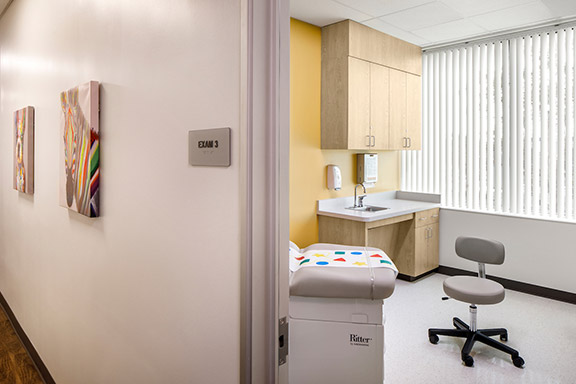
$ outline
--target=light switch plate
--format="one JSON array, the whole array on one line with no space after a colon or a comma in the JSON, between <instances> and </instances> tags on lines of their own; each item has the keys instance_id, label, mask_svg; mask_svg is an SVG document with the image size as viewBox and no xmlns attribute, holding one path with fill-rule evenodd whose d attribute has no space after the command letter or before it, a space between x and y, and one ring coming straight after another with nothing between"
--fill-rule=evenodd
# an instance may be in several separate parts
<instances>
[{"instance_id":1,"label":"light switch plate","mask_svg":"<svg viewBox=\"0 0 576 384\"><path fill-rule=\"evenodd\" d=\"M227 167L231 165L230 152L231 128L217 128L215 129L210 129L189 131L189 164L193 166L210 166Z\"/></svg>"}]
</instances>

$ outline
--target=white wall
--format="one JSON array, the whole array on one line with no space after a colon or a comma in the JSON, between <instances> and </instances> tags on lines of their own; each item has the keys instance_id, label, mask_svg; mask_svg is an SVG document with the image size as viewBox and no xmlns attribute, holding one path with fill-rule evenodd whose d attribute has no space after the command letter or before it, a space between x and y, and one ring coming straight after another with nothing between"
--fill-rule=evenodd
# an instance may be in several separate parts
<instances>
[{"instance_id":1,"label":"white wall","mask_svg":"<svg viewBox=\"0 0 576 384\"><path fill-rule=\"evenodd\" d=\"M576 293L576 224L521 218L498 215L477 213L445 209L441 209L440 224L440 265L473 271L477 271L477 265L471 262L458 257L454 250L454 244L457 237L463 235L491 238L502 242L506 249L506 258L504 264L500 266L486 266L487 274L536 285L569 292Z\"/></svg>"},{"instance_id":2,"label":"white wall","mask_svg":"<svg viewBox=\"0 0 576 384\"><path fill-rule=\"evenodd\" d=\"M237 383L239 371L240 224L241 220L239 151L240 93L240 3L233 0L96 0L16 0L0 21L1 74L0 137L0 289L56 381L61 384L164 383ZM59 92L90 80L101 81L101 218L89 219L58 206L59 112ZM29 104L36 108L35 194L31 198L12 189L12 112ZM228 168L201 168L188 166L187 130L227 126L232 128L232 166Z\"/></svg>"}]
</instances>

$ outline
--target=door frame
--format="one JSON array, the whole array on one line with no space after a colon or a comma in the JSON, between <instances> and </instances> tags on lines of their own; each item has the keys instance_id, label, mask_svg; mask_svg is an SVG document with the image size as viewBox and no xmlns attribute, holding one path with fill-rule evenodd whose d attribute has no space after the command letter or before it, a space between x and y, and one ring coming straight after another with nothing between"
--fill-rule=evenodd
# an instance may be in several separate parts
<instances>
[{"instance_id":1,"label":"door frame","mask_svg":"<svg viewBox=\"0 0 576 384\"><path fill-rule=\"evenodd\" d=\"M267 383L288 384L288 360L280 366L278 360L279 319L288 317L289 289L288 285L289 199L289 65L289 51L290 13L289 0L242 0L241 57L241 167L243 197L244 201L241 240L243 266L241 296L242 317L241 322L241 382L246 384Z\"/></svg>"}]
</instances>

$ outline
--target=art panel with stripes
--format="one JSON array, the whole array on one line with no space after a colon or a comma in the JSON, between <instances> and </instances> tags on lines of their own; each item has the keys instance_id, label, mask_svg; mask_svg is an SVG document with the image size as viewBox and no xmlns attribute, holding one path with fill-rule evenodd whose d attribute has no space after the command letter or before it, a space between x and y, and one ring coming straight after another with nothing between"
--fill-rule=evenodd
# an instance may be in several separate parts
<instances>
[{"instance_id":1,"label":"art panel with stripes","mask_svg":"<svg viewBox=\"0 0 576 384\"><path fill-rule=\"evenodd\" d=\"M14 112L14 161L13 184L13 188L21 192L32 194L34 193L34 108L30 106L21 109Z\"/></svg>"},{"instance_id":2,"label":"art panel with stripes","mask_svg":"<svg viewBox=\"0 0 576 384\"><path fill-rule=\"evenodd\" d=\"M60 94L62 112L60 138L61 142L60 163L60 205L68 208L88 217L100 217L99 200L99 146L100 142L99 129L99 83L94 80L76 87L65 91Z\"/></svg>"}]
</instances>

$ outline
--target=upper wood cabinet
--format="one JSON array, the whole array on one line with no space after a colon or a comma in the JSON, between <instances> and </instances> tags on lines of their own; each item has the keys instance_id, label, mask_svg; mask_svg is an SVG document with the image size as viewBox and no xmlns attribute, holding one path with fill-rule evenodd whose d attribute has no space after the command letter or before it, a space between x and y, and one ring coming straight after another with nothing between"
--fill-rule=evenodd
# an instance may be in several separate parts
<instances>
[{"instance_id":1,"label":"upper wood cabinet","mask_svg":"<svg viewBox=\"0 0 576 384\"><path fill-rule=\"evenodd\" d=\"M421 48L349 20L322 28L322 84L321 105L322 149L382 150L391 149L420 149L420 100Z\"/></svg>"},{"instance_id":2,"label":"upper wood cabinet","mask_svg":"<svg viewBox=\"0 0 576 384\"><path fill-rule=\"evenodd\" d=\"M405 149L416 150L421 149L421 77L416 75L392 69L390 71L390 102L389 106L390 112L390 128L389 149L395 149L400 150Z\"/></svg>"},{"instance_id":3,"label":"upper wood cabinet","mask_svg":"<svg viewBox=\"0 0 576 384\"><path fill-rule=\"evenodd\" d=\"M389 118L387 108L380 108L381 105L387 105L389 96L389 68L350 57L348 57L348 128L343 128L342 133L348 133L347 138L342 138L347 148L352 149L383 148L389 146ZM329 139L335 136L328 132L324 135Z\"/></svg>"}]
</instances>

